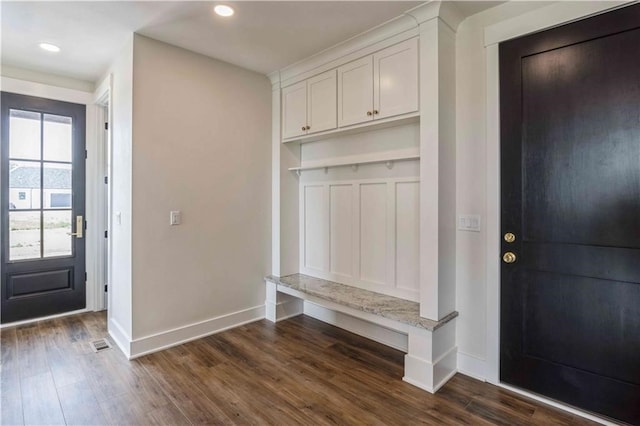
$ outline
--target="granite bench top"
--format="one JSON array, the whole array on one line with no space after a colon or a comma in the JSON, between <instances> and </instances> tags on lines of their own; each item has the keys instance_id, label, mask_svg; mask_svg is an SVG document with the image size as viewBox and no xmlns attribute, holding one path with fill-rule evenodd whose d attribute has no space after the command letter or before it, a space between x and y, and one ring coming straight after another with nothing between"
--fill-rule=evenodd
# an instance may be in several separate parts
<instances>
[{"instance_id":1,"label":"granite bench top","mask_svg":"<svg viewBox=\"0 0 640 426\"><path fill-rule=\"evenodd\" d=\"M271 276L264 277L266 280L280 286L285 287L361 311L380 316L385 318L428 330L434 331L458 316L458 312L454 311L438 321L427 319L420 316L418 303L338 283L301 274L295 274L281 277Z\"/></svg>"}]
</instances>

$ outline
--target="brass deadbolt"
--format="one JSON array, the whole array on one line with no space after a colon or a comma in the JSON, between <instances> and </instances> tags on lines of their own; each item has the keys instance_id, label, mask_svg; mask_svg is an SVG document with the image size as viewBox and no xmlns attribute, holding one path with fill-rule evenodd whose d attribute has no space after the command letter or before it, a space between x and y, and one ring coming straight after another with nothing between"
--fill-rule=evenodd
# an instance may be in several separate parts
<instances>
[{"instance_id":1,"label":"brass deadbolt","mask_svg":"<svg viewBox=\"0 0 640 426\"><path fill-rule=\"evenodd\" d=\"M504 235L504 239L507 243L511 243L515 242L516 238L515 234L509 232Z\"/></svg>"}]
</instances>

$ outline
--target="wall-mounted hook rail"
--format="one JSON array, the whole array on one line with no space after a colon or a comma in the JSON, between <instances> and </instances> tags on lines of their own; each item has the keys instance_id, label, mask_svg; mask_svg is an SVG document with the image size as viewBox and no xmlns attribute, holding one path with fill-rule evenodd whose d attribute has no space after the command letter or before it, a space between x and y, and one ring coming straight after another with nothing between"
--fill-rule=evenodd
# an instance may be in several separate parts
<instances>
[{"instance_id":1,"label":"wall-mounted hook rail","mask_svg":"<svg viewBox=\"0 0 640 426\"><path fill-rule=\"evenodd\" d=\"M369 164L384 163L388 169L392 169L397 161L417 160L420 158L419 154L413 152L406 155L389 156L376 158L348 159L339 159L323 162L316 162L305 164L304 161L300 167L292 167L287 170L295 172L300 175L302 171L308 170L323 169L326 174L329 168L349 166L351 167L352 171L357 172L360 166Z\"/></svg>"}]
</instances>

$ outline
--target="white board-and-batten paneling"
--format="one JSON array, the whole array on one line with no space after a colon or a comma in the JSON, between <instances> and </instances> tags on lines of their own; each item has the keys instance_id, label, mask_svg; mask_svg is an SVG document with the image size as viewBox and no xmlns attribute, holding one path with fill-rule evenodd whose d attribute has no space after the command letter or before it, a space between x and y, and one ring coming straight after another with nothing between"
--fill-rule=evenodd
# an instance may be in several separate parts
<instances>
[{"instance_id":1,"label":"white board-and-batten paneling","mask_svg":"<svg viewBox=\"0 0 640 426\"><path fill-rule=\"evenodd\" d=\"M304 182L300 183L300 271L304 274L414 301L419 301L419 177L403 177L342 181Z\"/></svg>"}]
</instances>

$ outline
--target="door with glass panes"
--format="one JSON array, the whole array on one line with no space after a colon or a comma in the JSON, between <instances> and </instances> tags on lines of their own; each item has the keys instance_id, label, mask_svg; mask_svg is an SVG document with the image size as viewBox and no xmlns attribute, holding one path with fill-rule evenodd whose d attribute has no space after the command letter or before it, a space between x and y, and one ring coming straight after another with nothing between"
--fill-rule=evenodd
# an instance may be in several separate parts
<instances>
[{"instance_id":1,"label":"door with glass panes","mask_svg":"<svg viewBox=\"0 0 640 426\"><path fill-rule=\"evenodd\" d=\"M1 92L1 172L0 176L2 221L1 226L1 322L5 323L34 318L81 309L86 306L85 243L85 105Z\"/></svg>"}]
</instances>

